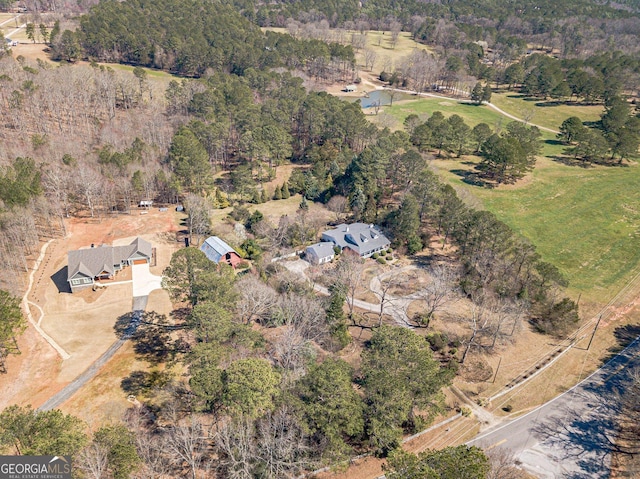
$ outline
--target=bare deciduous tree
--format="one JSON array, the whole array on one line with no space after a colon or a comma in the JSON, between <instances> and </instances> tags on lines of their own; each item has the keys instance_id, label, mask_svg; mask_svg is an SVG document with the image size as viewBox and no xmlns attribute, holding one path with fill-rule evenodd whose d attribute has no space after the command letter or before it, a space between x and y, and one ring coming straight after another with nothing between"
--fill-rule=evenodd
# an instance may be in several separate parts
<instances>
[{"instance_id":1,"label":"bare deciduous tree","mask_svg":"<svg viewBox=\"0 0 640 479\"><path fill-rule=\"evenodd\" d=\"M195 244L199 244L203 236L209 233L211 223L210 220L210 206L206 200L198 195L189 193L186 197L184 203L188 215L187 220L188 231L190 237ZM196 241L193 241L193 236L195 235Z\"/></svg>"},{"instance_id":2,"label":"bare deciduous tree","mask_svg":"<svg viewBox=\"0 0 640 479\"><path fill-rule=\"evenodd\" d=\"M335 269L336 281L345 291L348 305L349 317L353 318L354 303L356 294L362 288L362 279L365 267L364 260L358 255L348 251L344 251Z\"/></svg>"},{"instance_id":3,"label":"bare deciduous tree","mask_svg":"<svg viewBox=\"0 0 640 479\"><path fill-rule=\"evenodd\" d=\"M502 448L493 448L485 451L485 453L489 459L491 467L486 479L526 479L531 476L515 466L516 460L512 451Z\"/></svg>"},{"instance_id":4,"label":"bare deciduous tree","mask_svg":"<svg viewBox=\"0 0 640 479\"><path fill-rule=\"evenodd\" d=\"M459 279L457 272L452 268L442 265L437 265L429 268L428 273L430 277L430 281L427 286L418 292L417 296L424 302L425 306L424 312L416 319L420 326L428 327L436 312L440 311L448 304L456 299Z\"/></svg>"},{"instance_id":5,"label":"bare deciduous tree","mask_svg":"<svg viewBox=\"0 0 640 479\"><path fill-rule=\"evenodd\" d=\"M167 431L166 444L169 452L172 456L173 462L178 469L186 468L189 472L188 474L191 479L197 479L201 471L206 471L209 467L210 456L207 453L209 441L202 423L197 417L192 415L181 423L175 425ZM206 477L206 475L201 475L201 477Z\"/></svg>"},{"instance_id":6,"label":"bare deciduous tree","mask_svg":"<svg viewBox=\"0 0 640 479\"><path fill-rule=\"evenodd\" d=\"M75 186L85 201L85 205L88 209L91 217L94 217L95 211L103 184L102 178L100 174L89 166L84 164L78 166L75 179L76 179Z\"/></svg>"},{"instance_id":7,"label":"bare deciduous tree","mask_svg":"<svg viewBox=\"0 0 640 479\"><path fill-rule=\"evenodd\" d=\"M221 426L214 437L216 447L220 456L219 462L225 478L234 479L253 479L252 465L255 461L256 453L256 445L254 440L255 430L253 422L248 418L244 418L237 422L230 422Z\"/></svg>"},{"instance_id":8,"label":"bare deciduous tree","mask_svg":"<svg viewBox=\"0 0 640 479\"><path fill-rule=\"evenodd\" d=\"M396 21L392 21L390 24L391 40L391 45L394 50L396 47L402 27L400 23Z\"/></svg>"},{"instance_id":9,"label":"bare deciduous tree","mask_svg":"<svg viewBox=\"0 0 640 479\"><path fill-rule=\"evenodd\" d=\"M277 292L254 276L246 276L236 283L236 288L240 293L241 298L238 304L238 315L244 323L250 324L252 321L256 320L261 322L266 320L277 301Z\"/></svg>"},{"instance_id":10,"label":"bare deciduous tree","mask_svg":"<svg viewBox=\"0 0 640 479\"><path fill-rule=\"evenodd\" d=\"M378 326L382 326L382 320L386 306L391 304L397 299L391 294L391 290L404 284L405 282L404 276L400 273L394 273L390 274L381 274L376 278L379 286L371 289L380 302L380 308L378 314Z\"/></svg>"},{"instance_id":11,"label":"bare deciduous tree","mask_svg":"<svg viewBox=\"0 0 640 479\"><path fill-rule=\"evenodd\" d=\"M377 55L376 51L370 48L365 48L364 51L364 57L365 69L372 71L374 67L375 63L377 59Z\"/></svg>"},{"instance_id":12,"label":"bare deciduous tree","mask_svg":"<svg viewBox=\"0 0 640 479\"><path fill-rule=\"evenodd\" d=\"M265 478L271 479L290 478L295 478L310 464L307 455L308 450L307 439L296 417L286 405L275 412L267 415L259 421L257 430L258 434L257 440L258 452Z\"/></svg>"},{"instance_id":13,"label":"bare deciduous tree","mask_svg":"<svg viewBox=\"0 0 640 479\"><path fill-rule=\"evenodd\" d=\"M331 198L327 204L327 209L334 213L336 221L342 221L346 212L347 207L348 203L347 199L343 196L339 195L336 195Z\"/></svg>"},{"instance_id":14,"label":"bare deciduous tree","mask_svg":"<svg viewBox=\"0 0 640 479\"><path fill-rule=\"evenodd\" d=\"M108 451L106 447L95 442L93 442L83 449L79 455L79 467L84 473L85 477L96 479L102 479L107 476L108 462Z\"/></svg>"}]
</instances>

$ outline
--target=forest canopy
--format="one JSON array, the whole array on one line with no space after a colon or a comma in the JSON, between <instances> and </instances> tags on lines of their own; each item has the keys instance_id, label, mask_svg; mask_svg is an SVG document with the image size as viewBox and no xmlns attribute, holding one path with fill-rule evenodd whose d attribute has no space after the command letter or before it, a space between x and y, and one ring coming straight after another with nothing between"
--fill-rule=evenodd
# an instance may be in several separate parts
<instances>
[{"instance_id":1,"label":"forest canopy","mask_svg":"<svg viewBox=\"0 0 640 479\"><path fill-rule=\"evenodd\" d=\"M294 41L290 36L272 33L263 34L260 29L242 16L230 5L200 0L181 1L171 0L134 0L123 2L109 0L100 3L81 19L77 38L87 57L102 61L127 63L168 70L184 76L200 76L209 68L214 70L242 74L248 68L264 69L283 65L285 58L288 62L293 58L304 64L309 58L338 56L348 61L353 61L353 53L350 48L340 48L316 40ZM61 59L66 57L67 42L58 42L56 50Z\"/></svg>"}]
</instances>

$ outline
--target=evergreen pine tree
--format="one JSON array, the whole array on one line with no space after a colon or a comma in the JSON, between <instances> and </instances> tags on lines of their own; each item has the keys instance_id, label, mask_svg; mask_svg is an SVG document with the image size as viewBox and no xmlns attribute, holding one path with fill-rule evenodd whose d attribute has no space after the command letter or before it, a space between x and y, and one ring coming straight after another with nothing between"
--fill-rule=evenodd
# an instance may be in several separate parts
<instances>
[{"instance_id":1,"label":"evergreen pine tree","mask_svg":"<svg viewBox=\"0 0 640 479\"><path fill-rule=\"evenodd\" d=\"M482 93L481 101L484 102L490 102L492 95L492 90L489 84L488 84L484 86Z\"/></svg>"},{"instance_id":2,"label":"evergreen pine tree","mask_svg":"<svg viewBox=\"0 0 640 479\"><path fill-rule=\"evenodd\" d=\"M346 298L344 288L334 285L330 286L330 295L329 302L326 309L326 317L329 327L331 335L338 343L342 348L349 344L351 338L348 332L348 328L344 311L344 305Z\"/></svg>"},{"instance_id":3,"label":"evergreen pine tree","mask_svg":"<svg viewBox=\"0 0 640 479\"><path fill-rule=\"evenodd\" d=\"M283 199L287 199L291 197L290 192L288 186L289 185L285 182L282 187L282 197Z\"/></svg>"},{"instance_id":4,"label":"evergreen pine tree","mask_svg":"<svg viewBox=\"0 0 640 479\"><path fill-rule=\"evenodd\" d=\"M474 87L471 93L471 100L477 104L481 104L482 100L483 91L483 87L479 81Z\"/></svg>"},{"instance_id":5,"label":"evergreen pine tree","mask_svg":"<svg viewBox=\"0 0 640 479\"><path fill-rule=\"evenodd\" d=\"M266 189L267 188L263 188L262 190L261 199L261 203L266 203L268 200L268 195Z\"/></svg>"},{"instance_id":6,"label":"evergreen pine tree","mask_svg":"<svg viewBox=\"0 0 640 479\"><path fill-rule=\"evenodd\" d=\"M282 191L280 186L277 186L274 193L273 198L275 200L281 200L282 198Z\"/></svg>"},{"instance_id":7,"label":"evergreen pine tree","mask_svg":"<svg viewBox=\"0 0 640 479\"><path fill-rule=\"evenodd\" d=\"M307 211L309 210L309 206L305 196L303 194L302 199L299 205L299 209L306 212Z\"/></svg>"}]
</instances>

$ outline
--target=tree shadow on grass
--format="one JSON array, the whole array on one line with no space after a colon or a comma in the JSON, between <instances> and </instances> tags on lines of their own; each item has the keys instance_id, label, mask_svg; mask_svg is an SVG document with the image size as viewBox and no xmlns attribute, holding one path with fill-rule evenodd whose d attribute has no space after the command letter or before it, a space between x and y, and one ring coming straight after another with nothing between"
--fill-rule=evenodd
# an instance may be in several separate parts
<instances>
[{"instance_id":1,"label":"tree shadow on grass","mask_svg":"<svg viewBox=\"0 0 640 479\"><path fill-rule=\"evenodd\" d=\"M165 387L169 380L169 374L163 371L156 371L146 372L148 371L135 370L130 373L130 375L122 379L120 387L124 392L129 394L138 395L147 393L153 389Z\"/></svg>"},{"instance_id":2,"label":"tree shadow on grass","mask_svg":"<svg viewBox=\"0 0 640 479\"><path fill-rule=\"evenodd\" d=\"M65 266L53 274L50 278L53 282L58 290L59 293L72 293L71 289L67 279L68 277L68 266Z\"/></svg>"},{"instance_id":3,"label":"tree shadow on grass","mask_svg":"<svg viewBox=\"0 0 640 479\"><path fill-rule=\"evenodd\" d=\"M451 170L451 172L461 177L463 182L470 185L475 186L486 188L492 188L494 187L492 183L490 183L483 179L480 173L476 171L457 169Z\"/></svg>"},{"instance_id":4,"label":"tree shadow on grass","mask_svg":"<svg viewBox=\"0 0 640 479\"><path fill-rule=\"evenodd\" d=\"M141 358L153 364L174 360L177 354L187 351L187 344L183 341L172 337L171 333L182 328L180 326L176 326L169 323L166 316L153 311L129 313L118 318L114 327L117 336L122 339L131 339L134 345L134 351Z\"/></svg>"},{"instance_id":5,"label":"tree shadow on grass","mask_svg":"<svg viewBox=\"0 0 640 479\"><path fill-rule=\"evenodd\" d=\"M563 164L567 166L584 168L586 169L595 167L594 165L587 161L567 156L551 156L552 161Z\"/></svg>"}]
</instances>

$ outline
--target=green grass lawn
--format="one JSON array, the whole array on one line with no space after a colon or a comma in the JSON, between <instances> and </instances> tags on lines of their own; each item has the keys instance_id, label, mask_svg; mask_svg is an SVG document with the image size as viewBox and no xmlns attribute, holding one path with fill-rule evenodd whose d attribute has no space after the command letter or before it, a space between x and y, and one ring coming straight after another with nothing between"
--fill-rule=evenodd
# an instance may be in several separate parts
<instances>
[{"instance_id":1,"label":"green grass lawn","mask_svg":"<svg viewBox=\"0 0 640 479\"><path fill-rule=\"evenodd\" d=\"M491 102L506 112L520 118L527 116L527 114L532 114L530 122L538 125L557 130L565 119L572 116L577 116L583 121L589 122L598 121L603 110L602 105L591 105L587 106L575 105L555 105L551 102L543 102L536 100L525 99L519 94L515 92L508 92L504 93L495 93L492 95Z\"/></svg>"},{"instance_id":2,"label":"green grass lawn","mask_svg":"<svg viewBox=\"0 0 640 479\"><path fill-rule=\"evenodd\" d=\"M486 208L534 243L544 259L558 266L571 282L572 289L594 300L607 300L614 295L640 266L640 167L635 163L630 167L603 167L585 168L567 166L543 157L530 177L513 186L505 186L491 190L462 183L462 178L450 171L460 168L471 168L457 161L439 160L435 162L442 175L458 187L463 187L482 202Z\"/></svg>"},{"instance_id":3,"label":"green grass lawn","mask_svg":"<svg viewBox=\"0 0 640 479\"><path fill-rule=\"evenodd\" d=\"M573 292L597 303L605 303L619 291L635 272L640 271L640 165L634 163L628 167L603 167L584 168L562 164L554 159L566 147L557 143L553 133L542 131L544 143L542 154L534 171L515 185L506 185L493 190L465 183L455 170L472 169L476 158L436 160L432 163L443 178L455 186L465 197L489 210L535 244L543 259L557 265L570 281ZM384 113L395 121L394 128L402 128L402 122L411 112L426 117L438 110L447 116L458 113L471 127L483 121L495 129L498 125L503 128L511 121L494 110L449 100L421 98L397 102L391 107L383 107ZM598 120L601 108L568 106L541 107L531 103L535 109L531 122L556 129L568 116L575 115L586 121ZM522 99L499 95L496 105L519 117L518 106L526 102ZM512 100L510 108L505 108L502 100Z\"/></svg>"},{"instance_id":4,"label":"green grass lawn","mask_svg":"<svg viewBox=\"0 0 640 479\"><path fill-rule=\"evenodd\" d=\"M416 114L422 117L426 120L434 111L441 111L447 117L457 114L463 118L467 124L472 127L483 121L493 128L499 125L505 126L510 120L494 110L486 106L480 106L464 103L460 103L453 99L449 100L445 100L437 98L422 97L410 100L406 100L394 102L393 106L384 106L382 110L397 120L397 127L401 127L405 118L411 114Z\"/></svg>"},{"instance_id":5,"label":"green grass lawn","mask_svg":"<svg viewBox=\"0 0 640 479\"><path fill-rule=\"evenodd\" d=\"M503 129L512 121L496 111L486 106L480 106L458 102L453 99L445 100L434 98L424 97L394 102L394 106L386 106L381 109L386 115L390 115L395 121L393 128L401 129L405 118L411 114L416 114L426 119L435 111L441 111L446 118L456 113L462 117L469 126L473 127L479 123L485 122L493 129ZM557 143L554 133L541 131L544 143L541 155L548 156L556 156L561 154L565 147ZM376 122L375 117L371 119Z\"/></svg>"}]
</instances>

